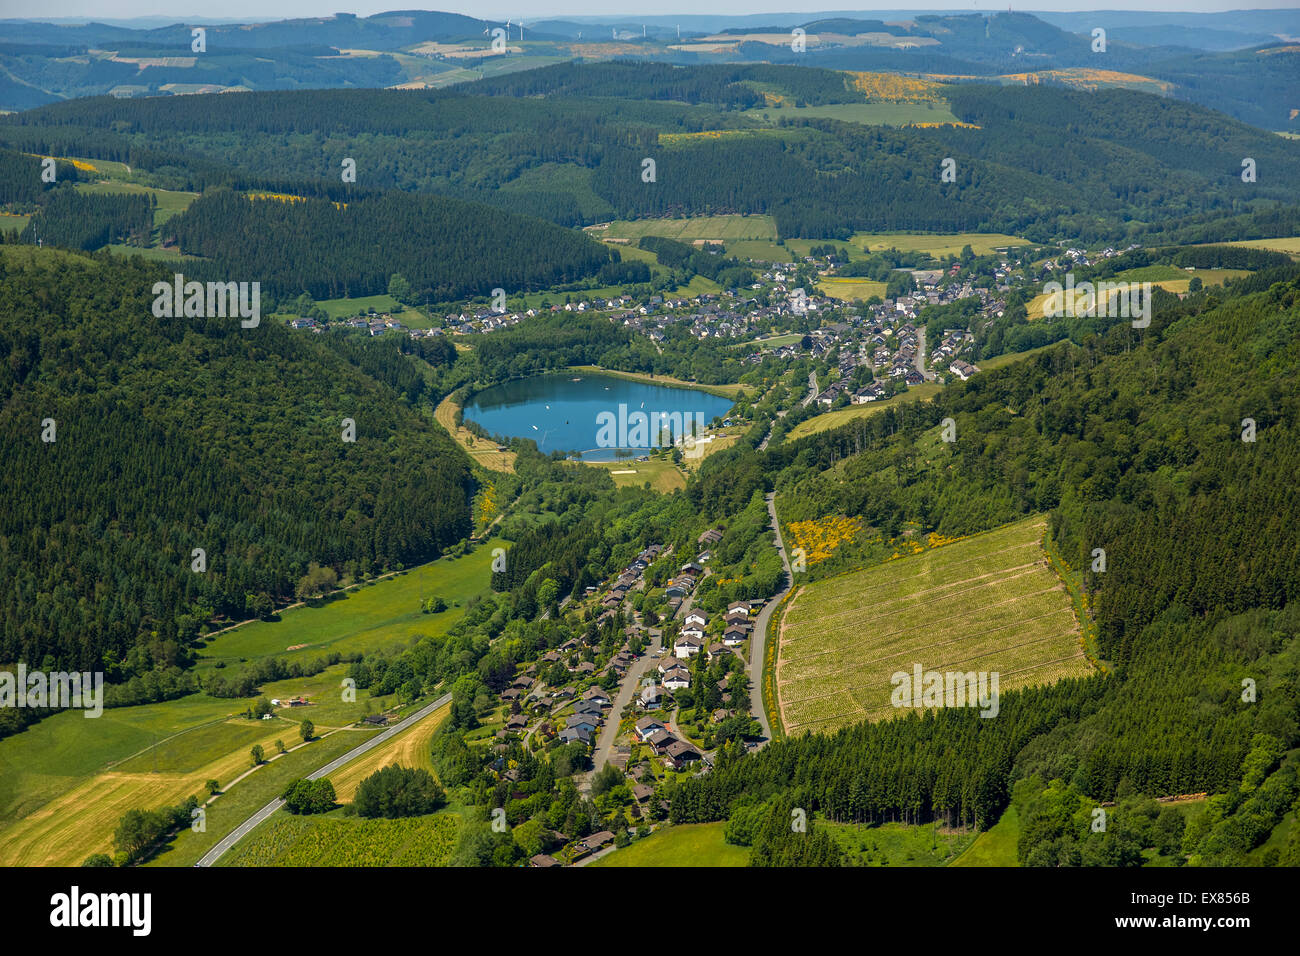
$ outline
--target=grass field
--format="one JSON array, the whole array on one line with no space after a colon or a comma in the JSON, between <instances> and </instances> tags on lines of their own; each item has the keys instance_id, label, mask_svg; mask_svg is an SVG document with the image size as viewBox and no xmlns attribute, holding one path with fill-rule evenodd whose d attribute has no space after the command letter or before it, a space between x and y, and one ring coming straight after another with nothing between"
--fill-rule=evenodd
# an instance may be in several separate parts
<instances>
[{"instance_id":1,"label":"grass field","mask_svg":"<svg viewBox=\"0 0 1300 956\"><path fill-rule=\"evenodd\" d=\"M830 730L866 719L886 719L904 712L891 704L891 674L921 665L925 671L998 672L1000 691L1090 673L1080 644L1081 634L1064 587L1050 567L1040 544L1046 529L1045 517L1030 518L938 548L803 586L790 600L781 619L776 677L782 720L788 734Z\"/></svg>"},{"instance_id":2,"label":"grass field","mask_svg":"<svg viewBox=\"0 0 1300 956\"><path fill-rule=\"evenodd\" d=\"M154 214L154 228L161 226L173 216L185 210L198 197L198 193L176 191L153 188L129 182L111 181L112 182L78 183L76 188L91 193L127 193L148 194L154 196L157 203Z\"/></svg>"},{"instance_id":3,"label":"grass field","mask_svg":"<svg viewBox=\"0 0 1300 956\"><path fill-rule=\"evenodd\" d=\"M1190 271L1167 265L1155 265L1137 269L1127 270L1103 281L1113 283L1117 282L1140 283L1148 282L1171 293L1185 293L1189 291L1190 282L1193 277L1199 277L1205 286L1222 285L1226 279L1242 277L1251 274L1246 270L1224 269L1198 269ZM1045 317L1044 310L1053 294L1041 293L1027 303L1027 319L1031 321ZM1088 297L1079 295L1077 285L1075 289L1075 301L1080 309L1088 309ZM1096 308L1099 313L1106 307L1099 302ZM1116 315L1121 310L1116 302ZM1063 291L1061 298L1063 302L1066 296Z\"/></svg>"},{"instance_id":4,"label":"grass field","mask_svg":"<svg viewBox=\"0 0 1300 956\"><path fill-rule=\"evenodd\" d=\"M350 317L367 313L372 309L380 313L389 312L398 305L397 301L387 294L379 294L370 296L321 300L316 303L332 320ZM415 320L421 320L427 325L424 315L408 309L400 312L400 319L404 325L409 324L413 327L424 327L415 325Z\"/></svg>"},{"instance_id":5,"label":"grass field","mask_svg":"<svg viewBox=\"0 0 1300 956\"><path fill-rule=\"evenodd\" d=\"M165 248L158 246L139 247L122 244L111 244L106 247L110 252L127 257L138 255L148 260L169 262L200 261L200 257L184 255L175 248Z\"/></svg>"},{"instance_id":6,"label":"grass field","mask_svg":"<svg viewBox=\"0 0 1300 956\"><path fill-rule=\"evenodd\" d=\"M874 296L884 298L887 287L885 283L864 278L852 277L822 277L817 282L817 287L822 293L841 300L852 301L864 301Z\"/></svg>"},{"instance_id":7,"label":"grass field","mask_svg":"<svg viewBox=\"0 0 1300 956\"><path fill-rule=\"evenodd\" d=\"M927 399L941 391L943 386L932 383L923 383L889 399L880 400L863 405L851 405L847 407L823 413L798 424L786 435L786 441L793 441L814 434L841 426L852 420L873 415L890 406Z\"/></svg>"},{"instance_id":8,"label":"grass field","mask_svg":"<svg viewBox=\"0 0 1300 956\"><path fill-rule=\"evenodd\" d=\"M20 232L27 224L30 219L29 215L5 213L0 213L0 231L13 232Z\"/></svg>"},{"instance_id":9,"label":"grass field","mask_svg":"<svg viewBox=\"0 0 1300 956\"><path fill-rule=\"evenodd\" d=\"M430 742L436 730L450 714L451 705L447 704L426 717L415 726L391 738L332 774L330 778L335 788L337 800L341 803L351 802L360 783L367 777L384 767L394 765L415 769L422 769L434 773Z\"/></svg>"},{"instance_id":10,"label":"grass field","mask_svg":"<svg viewBox=\"0 0 1300 956\"><path fill-rule=\"evenodd\" d=\"M589 226L587 231L597 238L608 239L628 239L633 244L643 236L651 235L664 237L687 243L708 239L723 241L747 239L774 239L778 236L774 220L769 215L720 215L672 219L649 219L630 221L613 221L604 228Z\"/></svg>"},{"instance_id":11,"label":"grass field","mask_svg":"<svg viewBox=\"0 0 1300 956\"><path fill-rule=\"evenodd\" d=\"M175 701L105 710L100 718L86 719L80 711L58 712L23 731L0 741L0 842L4 827L32 813L97 774L106 771L157 744L165 748L167 739L178 733L220 724L232 713L243 711L248 702L213 698L206 695L193 695ZM164 757L159 764L159 770L173 770Z\"/></svg>"},{"instance_id":12,"label":"grass field","mask_svg":"<svg viewBox=\"0 0 1300 956\"><path fill-rule=\"evenodd\" d=\"M394 820L349 818L336 811L323 817L300 817L279 811L245 838L218 861L218 866L283 867L320 866L340 867L375 866L444 866L450 860L459 827L459 816L446 812L426 816Z\"/></svg>"},{"instance_id":13,"label":"grass field","mask_svg":"<svg viewBox=\"0 0 1300 956\"><path fill-rule=\"evenodd\" d=\"M932 825L914 825L892 822L875 826L835 823L818 819L815 826L828 832L845 853L849 866L921 867L946 865L968 848L977 837L973 832L962 830L935 829Z\"/></svg>"},{"instance_id":14,"label":"grass field","mask_svg":"<svg viewBox=\"0 0 1300 956\"><path fill-rule=\"evenodd\" d=\"M664 826L647 837L589 864L595 867L747 867L749 854L748 848L727 844L723 837L725 822Z\"/></svg>"},{"instance_id":15,"label":"grass field","mask_svg":"<svg viewBox=\"0 0 1300 956\"><path fill-rule=\"evenodd\" d=\"M407 643L414 634L437 636L443 634L462 614L454 606L487 591L490 581L491 547L481 546L463 557L442 559L343 595L339 599L283 611L280 621L256 621L217 636L200 652L200 666L211 666L220 660L232 665L242 658L249 659L273 655L291 660L296 656L312 660L329 651L368 651ZM432 595L442 596L450 606L446 613L425 615L420 612L419 602Z\"/></svg>"},{"instance_id":16,"label":"grass field","mask_svg":"<svg viewBox=\"0 0 1300 956\"><path fill-rule=\"evenodd\" d=\"M498 451L496 442L475 435L462 425L456 425L456 416L461 408L448 396L435 409L435 418L462 447L473 460L488 470L513 473L516 454L512 451Z\"/></svg>"},{"instance_id":17,"label":"grass field","mask_svg":"<svg viewBox=\"0 0 1300 956\"><path fill-rule=\"evenodd\" d=\"M992 828L978 835L965 852L960 855L949 864L956 867L1018 867L1017 845L1020 831L1017 809L1009 805L1002 816Z\"/></svg>"},{"instance_id":18,"label":"grass field","mask_svg":"<svg viewBox=\"0 0 1300 956\"><path fill-rule=\"evenodd\" d=\"M893 248L903 251L914 251L927 253L935 257L960 254L963 247L969 244L976 255L988 255L993 253L997 247L1029 245L1028 240L1004 234L986 233L933 234L901 233L856 233L851 237L850 242L870 252Z\"/></svg>"},{"instance_id":19,"label":"grass field","mask_svg":"<svg viewBox=\"0 0 1300 956\"><path fill-rule=\"evenodd\" d=\"M976 364L983 371L990 371L1020 361L1031 358L1053 347L1058 343L1032 349L1022 352L1006 353L986 359L979 360Z\"/></svg>"},{"instance_id":20,"label":"grass field","mask_svg":"<svg viewBox=\"0 0 1300 956\"><path fill-rule=\"evenodd\" d=\"M860 103L833 104L799 107L772 107L749 111L748 115L760 117L771 122L787 119L829 119L865 125L878 125L901 126L924 123L933 124L956 124L958 120L945 103L923 102L910 103L896 102Z\"/></svg>"},{"instance_id":21,"label":"grass field","mask_svg":"<svg viewBox=\"0 0 1300 956\"><path fill-rule=\"evenodd\" d=\"M652 458L643 462L632 459L616 462L584 462L584 466L599 467L608 470L616 485L620 487L641 487L646 481L650 483L652 490L666 494L685 488L686 480L681 470L669 459Z\"/></svg>"},{"instance_id":22,"label":"grass field","mask_svg":"<svg viewBox=\"0 0 1300 956\"><path fill-rule=\"evenodd\" d=\"M752 346L771 348L779 348L785 345L799 344L803 337L803 333L796 332L769 336L757 339L750 342L735 343L730 347L737 348Z\"/></svg>"},{"instance_id":23,"label":"grass field","mask_svg":"<svg viewBox=\"0 0 1300 956\"><path fill-rule=\"evenodd\" d=\"M358 735L378 731L350 731L331 734L269 761L256 771L221 793L206 808L206 830L197 833L188 828L181 830L164 850L145 865L151 866L192 866L218 842L258 810L280 795L288 782L302 777L350 750L365 738ZM288 747L298 741L287 736L283 739ZM230 782L218 779L224 787Z\"/></svg>"},{"instance_id":24,"label":"grass field","mask_svg":"<svg viewBox=\"0 0 1300 956\"><path fill-rule=\"evenodd\" d=\"M119 820L130 809L150 809L178 803L191 795L201 795L206 780L230 781L252 767L247 745L188 770L152 773L147 771L127 772L114 770L94 775L0 832L0 866L75 865L94 852L112 852L112 834ZM266 752L275 753L274 740L292 738L293 726L285 721L274 720L260 723L261 736L246 738L261 744Z\"/></svg>"},{"instance_id":25,"label":"grass field","mask_svg":"<svg viewBox=\"0 0 1300 956\"><path fill-rule=\"evenodd\" d=\"M253 723L230 715L242 713L250 702L198 694L165 703L110 709L94 721L73 710L57 714L0 743L0 865L39 864L77 864L90 853L109 849L113 827L126 810L174 804L200 791L208 778L226 784L252 766L247 753L255 742L274 754L277 738L291 748L299 742L298 721L310 718L319 730L353 723L364 713L364 701L344 703L338 689L347 665L338 664L316 675L266 684L260 691L271 699L303 693L315 702L308 709L281 709L278 720ZM459 559L444 559L350 593L344 600L286 610L278 622L256 622L216 636L208 646L199 666L267 656L318 655L324 650L368 650L406 643L414 633L443 634L461 615L454 607L439 615L421 615L419 601L435 593L460 606L489 587L491 548L483 547ZM367 731L348 730L307 745L325 755L321 763L355 745ZM235 788L235 794L265 771L265 767ZM394 701L378 697L372 705L384 709ZM232 796L226 794L213 805L229 806ZM419 748L404 734L398 740Z\"/></svg>"},{"instance_id":26,"label":"grass field","mask_svg":"<svg viewBox=\"0 0 1300 956\"><path fill-rule=\"evenodd\" d=\"M1265 239L1242 240L1223 243L1213 243L1213 245L1225 245L1264 249L1274 251L1286 252L1294 256L1300 255L1300 236Z\"/></svg>"},{"instance_id":27,"label":"grass field","mask_svg":"<svg viewBox=\"0 0 1300 956\"><path fill-rule=\"evenodd\" d=\"M785 263L794 261L797 257L792 247L780 246L772 239L748 239L744 240L732 240L725 243L726 254L740 259L768 263Z\"/></svg>"}]
</instances>

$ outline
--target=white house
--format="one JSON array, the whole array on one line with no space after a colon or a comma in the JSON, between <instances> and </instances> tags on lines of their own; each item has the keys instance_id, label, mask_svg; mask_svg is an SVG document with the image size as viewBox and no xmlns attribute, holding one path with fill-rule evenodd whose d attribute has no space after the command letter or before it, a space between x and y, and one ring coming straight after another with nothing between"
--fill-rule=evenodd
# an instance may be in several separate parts
<instances>
[{"instance_id":1,"label":"white house","mask_svg":"<svg viewBox=\"0 0 1300 956\"><path fill-rule=\"evenodd\" d=\"M704 645L703 637L683 636L678 639L674 644L674 653L677 658L688 658L700 652Z\"/></svg>"}]
</instances>

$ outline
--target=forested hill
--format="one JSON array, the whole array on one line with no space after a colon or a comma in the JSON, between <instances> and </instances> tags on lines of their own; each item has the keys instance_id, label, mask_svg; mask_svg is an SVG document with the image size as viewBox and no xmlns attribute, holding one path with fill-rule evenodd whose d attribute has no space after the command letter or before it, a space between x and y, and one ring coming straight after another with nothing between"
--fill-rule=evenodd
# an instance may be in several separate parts
<instances>
[{"instance_id":1,"label":"forested hill","mask_svg":"<svg viewBox=\"0 0 1300 956\"><path fill-rule=\"evenodd\" d=\"M290 598L313 561L347 576L429 560L469 533L472 482L467 458L443 431L325 344L264 318L257 328L243 329L238 319L155 318L152 285L173 271L107 256L87 257L47 251L25 267L0 258L0 444L6 449L0 524L0 661L44 662L47 669L105 670L111 681L185 662L198 628L216 615L244 618ZM194 548L206 551L206 572L192 571ZM343 441L345 417L355 421L355 442Z\"/></svg>"},{"instance_id":2,"label":"forested hill","mask_svg":"<svg viewBox=\"0 0 1300 956\"><path fill-rule=\"evenodd\" d=\"M771 213L782 237L844 238L860 230L996 231L1047 241L1067 236L1084 241L1140 241L1172 220L1197 221L1300 204L1300 160L1287 140L1193 104L1125 89L1097 91L918 81L918 122L942 106L963 125L924 122L902 127L846 120L869 115L875 104L842 73L794 66L674 67L623 62L557 66L445 91L332 90L130 100L102 98L60 104L0 119L0 142L19 150L125 161L152 186L199 190L222 184L245 189L253 179L303 184L304 193L341 200L339 162L356 160L356 229L366 241L412 227L402 215L360 196L386 190L418 191L477 201L571 226L622 218L732 213ZM353 263L337 262L315 237L317 221L350 219L327 210L238 209L250 236L283 227L287 234L227 250L274 265L292 247L310 247L294 261L320 260L321 272L355 277L373 270L355 242L348 242ZM189 231L190 243L222 245L232 205L200 204L175 226ZM564 241L519 222L506 229L529 234L519 245L539 250L519 258L515 270L541 280L558 269L548 251ZM457 223L469 247L481 246L465 215L489 222L491 213L437 207L430 215ZM759 112L753 108L771 93L807 105ZM574 271L600 265L591 253L575 249ZM208 230L193 223L206 212L221 221ZM653 183L641 179L647 157L657 164ZM429 287L448 286L445 277L429 267ZM1254 180L1242 181L1244 160L1253 160ZM951 182L940 175L951 159Z\"/></svg>"},{"instance_id":3,"label":"forested hill","mask_svg":"<svg viewBox=\"0 0 1300 956\"><path fill-rule=\"evenodd\" d=\"M235 276L260 279L277 295L296 295L305 290L318 299L383 293L394 271L409 278L415 299L449 300L487 294L498 286L513 294L570 282L592 274L618 256L586 236L537 219L442 197L394 194L342 203L310 198L289 201L254 199L220 188L204 196L165 226L168 234L175 237L182 252L210 260L197 270L219 279Z\"/></svg>"},{"instance_id":4,"label":"forested hill","mask_svg":"<svg viewBox=\"0 0 1300 956\"><path fill-rule=\"evenodd\" d=\"M1296 794L1294 778L1259 785L1270 767L1251 748L1274 753L1300 746L1300 533L1300 399L1294 385L1300 369L1300 268L1288 266L1237 284L1233 290L1159 297L1150 329L1139 333L1122 320L1078 346L1062 344L1027 362L980 375L926 403L887 410L856 424L769 451L731 450L707 461L690 493L706 513L730 512L772 481L786 522L829 513L856 515L887 532L904 519L948 536L983 530L1027 514L1049 511L1052 534L1069 566L1082 570L1096 610L1100 654L1110 664L1107 675L1004 695L998 720L984 720L965 707L776 743L754 756L720 760L714 772L685 784L672 799L674 821L719 820L736 804L787 792L836 820L945 819L988 825L1000 814L1019 778L1061 779L1092 799L1228 790L1209 844L1219 862L1238 861L1265 836ZM1036 859L1052 865L1077 861L1070 849L1048 845ZM943 418L955 421L956 443L935 441ZM1093 572L1094 547L1106 551L1105 573ZM1244 679L1258 687L1258 700L1243 704Z\"/></svg>"}]
</instances>

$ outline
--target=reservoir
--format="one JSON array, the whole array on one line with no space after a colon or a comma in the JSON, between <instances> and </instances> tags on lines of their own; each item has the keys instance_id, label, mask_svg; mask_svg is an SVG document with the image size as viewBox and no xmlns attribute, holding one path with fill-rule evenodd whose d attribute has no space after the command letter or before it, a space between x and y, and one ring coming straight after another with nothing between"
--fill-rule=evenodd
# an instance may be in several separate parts
<instances>
[{"instance_id":1,"label":"reservoir","mask_svg":"<svg viewBox=\"0 0 1300 956\"><path fill-rule=\"evenodd\" d=\"M492 435L533 439L546 455L558 450L591 461L613 461L623 457L645 455L649 449L671 444L669 435L691 434L699 422L704 426L730 413L733 401L702 391L579 372L563 372L526 378L491 387L474 394L464 409L464 419L475 422Z\"/></svg>"}]
</instances>

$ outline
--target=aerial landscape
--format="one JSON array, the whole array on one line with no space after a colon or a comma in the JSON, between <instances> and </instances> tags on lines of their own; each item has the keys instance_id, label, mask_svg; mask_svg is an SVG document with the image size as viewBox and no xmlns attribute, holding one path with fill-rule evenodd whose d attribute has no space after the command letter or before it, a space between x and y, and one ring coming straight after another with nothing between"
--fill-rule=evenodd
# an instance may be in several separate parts
<instances>
[{"instance_id":1,"label":"aerial landscape","mask_svg":"<svg viewBox=\"0 0 1300 956\"><path fill-rule=\"evenodd\" d=\"M995 9L570 8L335 11L303 2L205 11L115 0L0 18L0 580L0 866L97 887L201 883L244 868L863 868L946 871L955 890L969 868L1137 873L1100 917L1170 918L1137 890L1175 885L1229 896L1185 909L1176 928L1251 927L1241 874L1300 867L1300 11L1152 2L1153 10ZM90 926L73 884L70 899L40 901L53 926Z\"/></svg>"}]
</instances>

